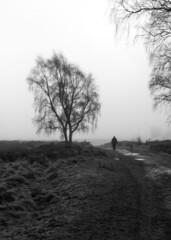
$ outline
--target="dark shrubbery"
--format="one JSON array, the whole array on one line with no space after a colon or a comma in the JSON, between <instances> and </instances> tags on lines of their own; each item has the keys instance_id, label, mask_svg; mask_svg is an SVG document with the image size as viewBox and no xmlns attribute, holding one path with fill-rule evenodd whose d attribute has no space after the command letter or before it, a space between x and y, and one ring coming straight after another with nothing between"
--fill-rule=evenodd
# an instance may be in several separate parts
<instances>
[{"instance_id":1,"label":"dark shrubbery","mask_svg":"<svg viewBox=\"0 0 171 240\"><path fill-rule=\"evenodd\" d=\"M74 143L71 145L67 145L63 142L57 142L59 143L51 142L53 143L48 143L44 145L41 145L34 150L35 154L43 154L47 157L51 159L66 158L75 156L80 155L84 153L85 149L90 148L92 147L90 143Z\"/></svg>"},{"instance_id":2,"label":"dark shrubbery","mask_svg":"<svg viewBox=\"0 0 171 240\"><path fill-rule=\"evenodd\" d=\"M161 152L169 154L171 154L171 140L165 140L163 141L153 141L148 143L150 147L149 148L151 151L156 152Z\"/></svg>"},{"instance_id":3,"label":"dark shrubbery","mask_svg":"<svg viewBox=\"0 0 171 240\"><path fill-rule=\"evenodd\" d=\"M11 150L0 150L0 159L1 159L6 162L13 162L17 160L18 159L24 158L29 155L29 151L25 150L20 149L22 150L9 149Z\"/></svg>"},{"instance_id":4,"label":"dark shrubbery","mask_svg":"<svg viewBox=\"0 0 171 240\"><path fill-rule=\"evenodd\" d=\"M52 143L51 143L44 145L42 145L35 149L34 152L36 154L42 154L47 157L47 158L56 160L57 159L62 158L66 158L78 156L82 155L83 156L106 156L106 153L101 149L93 147L89 142L76 142L71 145L65 145L65 143L63 142L54 143L56 142Z\"/></svg>"},{"instance_id":5,"label":"dark shrubbery","mask_svg":"<svg viewBox=\"0 0 171 240\"><path fill-rule=\"evenodd\" d=\"M25 159L31 164L37 163L45 167L48 165L48 160L57 160L63 158L68 158L78 156L106 156L106 155L105 151L99 148L94 147L88 142L75 142L71 145L67 145L63 142L34 142L23 142L16 141L12 141L10 146L10 142L6 142L2 141L4 142L0 142L0 159L5 162L14 162L20 159Z\"/></svg>"}]
</instances>

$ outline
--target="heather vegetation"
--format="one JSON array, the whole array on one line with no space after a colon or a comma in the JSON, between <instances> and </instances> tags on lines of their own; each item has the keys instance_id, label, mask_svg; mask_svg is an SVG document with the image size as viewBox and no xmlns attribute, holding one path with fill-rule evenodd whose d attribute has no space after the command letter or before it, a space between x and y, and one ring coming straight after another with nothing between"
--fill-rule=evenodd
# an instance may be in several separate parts
<instances>
[{"instance_id":1,"label":"heather vegetation","mask_svg":"<svg viewBox=\"0 0 171 240\"><path fill-rule=\"evenodd\" d=\"M99 149L92 146L89 142L85 142L79 143L76 142L71 145L67 145L63 142L51 141L53 142L37 141L1 141L0 144L0 158L4 161L11 162L16 161L19 159L23 159L23 158L31 162L32 161L40 161L45 162L45 159L53 160L57 161L58 159L65 158L88 155L90 156L93 155L103 154L103 152Z\"/></svg>"},{"instance_id":2,"label":"heather vegetation","mask_svg":"<svg viewBox=\"0 0 171 240\"><path fill-rule=\"evenodd\" d=\"M162 141L155 141L147 143L149 145L149 149L153 152L161 152L171 154L171 140L164 140Z\"/></svg>"},{"instance_id":3,"label":"heather vegetation","mask_svg":"<svg viewBox=\"0 0 171 240\"><path fill-rule=\"evenodd\" d=\"M71 146L67 146L61 142L38 142L2 141L0 144L0 217L0 239L48 239L53 236L58 238L62 235L62 239L66 239L67 231L67 223L78 217L77 209L71 204L80 204L84 199L91 189L79 182L81 178L83 165L86 171L87 164L92 167L93 162L91 158L103 158L107 156L106 152L94 147L89 143L75 143Z\"/></svg>"},{"instance_id":4,"label":"heather vegetation","mask_svg":"<svg viewBox=\"0 0 171 240\"><path fill-rule=\"evenodd\" d=\"M157 155L148 155L144 157L144 161L138 161L132 156L124 156L117 151L126 148L129 149L128 143L120 143L116 152L100 147L95 147L87 142L80 143L76 142L71 145L67 145L62 142L40 142L0 141L0 239L5 240L31 240L35 239L40 240L44 239L49 240L63 239L67 240L86 239L121 239L125 240L140 239L150 236L152 240L161 239L162 236L169 237L171 233L169 232L170 212L169 198L170 192L170 170L171 164L170 157ZM136 148L145 147L146 144L137 145ZM149 228L151 223L154 224Z\"/></svg>"}]
</instances>

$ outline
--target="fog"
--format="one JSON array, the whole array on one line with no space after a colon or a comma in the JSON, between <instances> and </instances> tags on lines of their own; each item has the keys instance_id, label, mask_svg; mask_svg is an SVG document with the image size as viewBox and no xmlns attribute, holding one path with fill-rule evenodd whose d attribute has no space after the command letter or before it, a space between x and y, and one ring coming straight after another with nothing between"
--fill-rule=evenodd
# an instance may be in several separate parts
<instances>
[{"instance_id":1,"label":"fog","mask_svg":"<svg viewBox=\"0 0 171 240\"><path fill-rule=\"evenodd\" d=\"M0 114L0 139L10 140L17 139L23 140L50 139L59 139L60 135L57 133L51 136L41 135L36 135L36 128L32 122L34 115L33 95L28 89L26 79L30 71L35 64L35 60L39 54L45 58L51 56L55 50L56 53L62 52L69 61L78 65L83 71L92 73L98 86L102 107L96 131L85 134L76 134L75 139L111 139L114 134L119 140L128 139L134 139L140 136L143 140L148 139L162 139L171 138L171 131L166 122L167 116L165 111L160 110L154 111L152 98L148 88L148 82L150 78L150 67L148 57L144 47L143 42L139 41L134 44L127 39L123 38L116 40L114 33L114 27L109 17L109 0L89 0L85 1L81 0L24 0L7 0L0 2L0 27L1 31L0 50Z\"/></svg>"}]
</instances>

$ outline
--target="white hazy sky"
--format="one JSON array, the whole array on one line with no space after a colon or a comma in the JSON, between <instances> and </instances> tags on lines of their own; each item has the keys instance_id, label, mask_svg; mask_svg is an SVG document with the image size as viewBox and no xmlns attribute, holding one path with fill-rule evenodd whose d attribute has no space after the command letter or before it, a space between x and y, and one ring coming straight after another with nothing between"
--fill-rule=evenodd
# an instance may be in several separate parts
<instances>
[{"instance_id":1,"label":"white hazy sky","mask_svg":"<svg viewBox=\"0 0 171 240\"><path fill-rule=\"evenodd\" d=\"M171 137L171 131L166 122L166 115L160 111L153 111L153 103L148 88L148 83L150 75L150 69L147 55L141 42L134 44L127 44L127 41L121 40L115 41L114 32L114 27L109 18L109 0L20 0L6 0L0 2L0 114L0 139L23 139L27 140L36 139L46 139L45 135L36 136L36 129L31 122L34 116L33 99L33 94L28 89L26 78L34 64L37 56L50 57L54 51L63 53L69 61L79 65L82 70L92 73L99 87L100 99L102 104L101 115L99 118L97 130L93 133L76 136L83 138L102 138L111 139L114 134L119 139L133 139L139 136L145 139L167 138ZM51 137L58 140L60 134Z\"/></svg>"}]
</instances>

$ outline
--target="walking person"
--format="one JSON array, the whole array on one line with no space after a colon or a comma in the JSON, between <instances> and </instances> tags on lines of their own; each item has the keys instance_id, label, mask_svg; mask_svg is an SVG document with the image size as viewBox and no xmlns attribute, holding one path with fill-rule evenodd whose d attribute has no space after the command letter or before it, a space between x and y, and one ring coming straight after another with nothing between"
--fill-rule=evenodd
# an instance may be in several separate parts
<instances>
[{"instance_id":1,"label":"walking person","mask_svg":"<svg viewBox=\"0 0 171 240\"><path fill-rule=\"evenodd\" d=\"M115 136L114 136L111 141L112 146L113 150L114 151L115 151L117 143L117 140Z\"/></svg>"}]
</instances>

